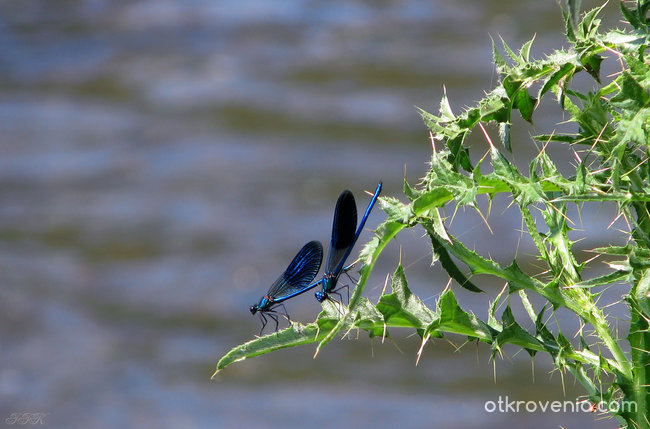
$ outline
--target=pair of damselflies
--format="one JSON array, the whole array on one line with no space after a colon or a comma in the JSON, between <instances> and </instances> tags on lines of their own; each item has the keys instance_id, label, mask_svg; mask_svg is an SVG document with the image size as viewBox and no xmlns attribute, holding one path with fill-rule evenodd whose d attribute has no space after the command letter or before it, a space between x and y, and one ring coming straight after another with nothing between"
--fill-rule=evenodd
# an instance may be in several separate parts
<instances>
[{"instance_id":1,"label":"pair of damselflies","mask_svg":"<svg viewBox=\"0 0 650 429\"><path fill-rule=\"evenodd\" d=\"M353 264L344 266L382 189L382 183L379 183L358 226L357 225L357 211L354 196L349 190L345 190L339 195L335 209L332 231L325 271L321 279L312 283L320 268L323 256L322 244L318 241L311 241L304 246L293 259L287 268L271 286L265 295L260 299L259 303L251 306L250 310L253 315L259 311L262 323L261 334L268 321L266 315L275 321L276 331L278 327L278 308L283 307L285 316L288 318L283 302L320 285L322 289L314 294L319 303L327 300L331 294L338 294L336 287L340 275L352 268Z\"/></svg>"}]
</instances>

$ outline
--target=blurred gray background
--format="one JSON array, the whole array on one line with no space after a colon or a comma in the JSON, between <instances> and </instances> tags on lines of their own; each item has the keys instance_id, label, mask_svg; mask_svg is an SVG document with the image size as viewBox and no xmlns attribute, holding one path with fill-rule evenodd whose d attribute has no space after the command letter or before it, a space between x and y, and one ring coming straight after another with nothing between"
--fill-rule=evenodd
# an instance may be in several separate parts
<instances>
[{"instance_id":1,"label":"blurred gray background","mask_svg":"<svg viewBox=\"0 0 650 429\"><path fill-rule=\"evenodd\" d=\"M393 332L393 342L333 340L314 361L314 346L285 350L233 365L211 382L216 361L232 347L253 338L261 324L248 311L306 241L318 238L327 248L335 200L341 189L351 188L362 211L378 181L384 181L384 195L400 196L405 167L411 184L424 174L432 147L414 105L436 113L444 84L456 111L478 99L495 83L490 38L501 36L516 48L536 34L533 54L538 57L564 44L560 9L556 1L259 1L85 0L67 1L1 0L0 15L0 426L14 412L43 412L46 427L272 428L311 427L444 428L523 426L530 428L616 426L590 413L487 413L483 404L507 395L514 400L574 400L583 391L568 377L553 371L548 358L516 355L513 349L493 366L487 348L467 343L459 352L444 339L428 345L417 368L414 363L419 341L411 332ZM448 280L437 264L432 269L430 245L420 230L403 232L382 256L366 289L368 297L376 299L401 255L411 287L431 306ZM529 243L520 243L520 222L506 199L497 199L489 220L493 235L474 212L459 212L451 227L467 244L506 261L534 253ZM531 152L529 135L554 129L562 115L537 118L536 129L518 120L513 140L515 158ZM475 279L488 293L480 296L458 291L460 303L482 317L501 284ZM310 292L286 303L293 320L312 322L320 308ZM596 222L603 231L612 218L605 207L592 217L583 212L583 222ZM616 25L619 15L613 1L605 14L607 25ZM377 206L366 227L372 229L386 217ZM619 239L620 233L610 230L602 239ZM469 143L484 145L479 135ZM450 338L457 347L463 338Z\"/></svg>"}]
</instances>

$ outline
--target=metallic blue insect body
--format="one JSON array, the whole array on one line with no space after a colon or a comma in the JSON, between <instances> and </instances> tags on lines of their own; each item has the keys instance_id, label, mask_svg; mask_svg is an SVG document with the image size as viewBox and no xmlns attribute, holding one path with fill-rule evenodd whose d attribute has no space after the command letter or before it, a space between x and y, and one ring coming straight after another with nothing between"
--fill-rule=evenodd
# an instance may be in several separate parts
<instances>
[{"instance_id":1,"label":"metallic blue insect body","mask_svg":"<svg viewBox=\"0 0 650 429\"><path fill-rule=\"evenodd\" d=\"M260 331L260 336L267 323L266 314L276 322L276 331L278 327L278 318L276 308L280 306L284 307L282 302L313 288L316 284L309 285L320 269L323 254L322 245L319 241L310 241L297 254L287 268L282 274L271 286L266 294L260 299L259 303L251 306L250 311L253 315L259 311L262 322L262 328ZM284 313L287 318L289 318L285 308Z\"/></svg>"},{"instance_id":2,"label":"metallic blue insect body","mask_svg":"<svg viewBox=\"0 0 650 429\"><path fill-rule=\"evenodd\" d=\"M328 259L323 278L309 287L322 284L322 290L315 293L316 298L320 303L327 299L331 293L336 293L335 287L341 274L349 270L352 266L345 267L345 261L349 256L380 193L382 188L382 183L379 183L363 216L358 226L356 226L357 218L356 204L352 193L348 190L343 191L339 196L335 210L330 244L328 254Z\"/></svg>"}]
</instances>

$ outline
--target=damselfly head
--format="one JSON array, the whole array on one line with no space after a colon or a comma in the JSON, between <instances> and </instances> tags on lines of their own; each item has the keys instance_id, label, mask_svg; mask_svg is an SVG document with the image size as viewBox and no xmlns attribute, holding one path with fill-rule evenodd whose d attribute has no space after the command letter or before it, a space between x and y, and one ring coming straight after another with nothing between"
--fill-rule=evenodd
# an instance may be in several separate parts
<instances>
[{"instance_id":1,"label":"damselfly head","mask_svg":"<svg viewBox=\"0 0 650 429\"><path fill-rule=\"evenodd\" d=\"M322 291L317 291L316 293L315 291L315 296L318 302L321 303L328 297L327 294Z\"/></svg>"},{"instance_id":2,"label":"damselfly head","mask_svg":"<svg viewBox=\"0 0 650 429\"><path fill-rule=\"evenodd\" d=\"M259 309L259 305L255 304L257 305L252 305L249 309L252 315L256 314L256 313Z\"/></svg>"}]
</instances>

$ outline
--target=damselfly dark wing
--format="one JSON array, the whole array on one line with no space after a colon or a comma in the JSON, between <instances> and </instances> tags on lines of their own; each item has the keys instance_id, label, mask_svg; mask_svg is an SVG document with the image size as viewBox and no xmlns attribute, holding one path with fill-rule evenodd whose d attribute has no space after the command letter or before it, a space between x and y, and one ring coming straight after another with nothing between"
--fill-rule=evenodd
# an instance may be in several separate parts
<instances>
[{"instance_id":1,"label":"damselfly dark wing","mask_svg":"<svg viewBox=\"0 0 650 429\"><path fill-rule=\"evenodd\" d=\"M315 293L316 298L320 303L327 299L329 294L335 292L336 287L340 274L351 269L352 265L345 267L345 263L351 252L380 193L382 188L382 183L379 183L364 214L358 227L356 225L357 215L355 202L351 192L347 190L341 193L336 206L327 265L322 279L312 285L322 284L322 290Z\"/></svg>"},{"instance_id":2,"label":"damselfly dark wing","mask_svg":"<svg viewBox=\"0 0 650 429\"><path fill-rule=\"evenodd\" d=\"M344 190L339 196L335 209L331 238L328 254L328 258L325 272L339 274L334 271L340 271L339 267L348 253L348 249L354 245L357 219L357 212L355 200L352 193L348 190Z\"/></svg>"},{"instance_id":3,"label":"damselfly dark wing","mask_svg":"<svg viewBox=\"0 0 650 429\"><path fill-rule=\"evenodd\" d=\"M322 260L323 253L322 244L318 241L309 241L299 252L294 258L282 275L272 284L266 295L271 298L273 302L278 303L306 291L310 289L310 283L319 271Z\"/></svg>"}]
</instances>

